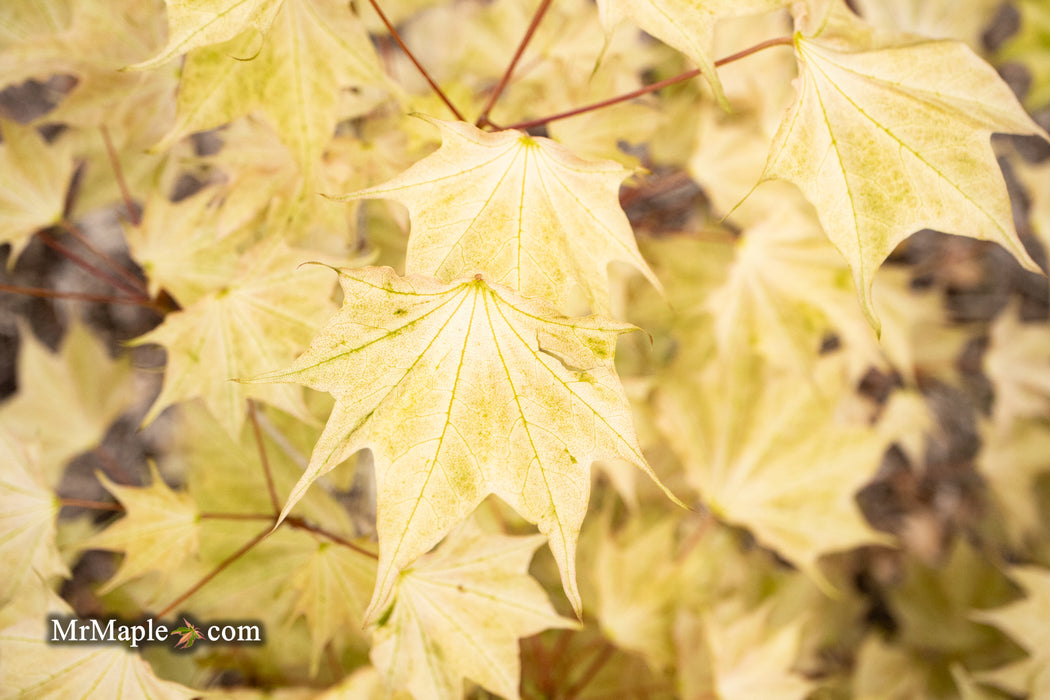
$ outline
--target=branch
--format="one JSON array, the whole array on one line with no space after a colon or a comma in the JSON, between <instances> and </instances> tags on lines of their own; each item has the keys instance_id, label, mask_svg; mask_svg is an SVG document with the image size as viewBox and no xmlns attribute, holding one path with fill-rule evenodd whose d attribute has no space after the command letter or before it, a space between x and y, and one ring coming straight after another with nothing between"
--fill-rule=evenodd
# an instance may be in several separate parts
<instances>
[{"instance_id":1,"label":"branch","mask_svg":"<svg viewBox=\"0 0 1050 700\"><path fill-rule=\"evenodd\" d=\"M103 281L133 296L145 301L149 299L143 292L105 272L65 246L48 233L40 230L37 234L43 243L57 252L98 279Z\"/></svg>"},{"instance_id":2,"label":"branch","mask_svg":"<svg viewBox=\"0 0 1050 700\"><path fill-rule=\"evenodd\" d=\"M239 549L224 560L166 607L153 617L162 618L194 594L221 572L227 568L271 534L272 529L268 527L258 534Z\"/></svg>"},{"instance_id":3,"label":"branch","mask_svg":"<svg viewBox=\"0 0 1050 700\"><path fill-rule=\"evenodd\" d=\"M369 2L383 23L402 50L428 83L431 88L459 121L466 121L462 115L419 62L405 44L397 31L380 8L376 0L369 0Z\"/></svg>"},{"instance_id":4,"label":"branch","mask_svg":"<svg viewBox=\"0 0 1050 700\"><path fill-rule=\"evenodd\" d=\"M7 292L43 298L54 298L102 303L137 305L149 308L160 313L164 313L162 309L158 308L152 301L139 298L118 297L85 293L60 291L43 288L25 287L0 283L0 292Z\"/></svg>"},{"instance_id":5,"label":"branch","mask_svg":"<svg viewBox=\"0 0 1050 700\"><path fill-rule=\"evenodd\" d=\"M124 511L123 506L118 503L94 501L74 498L60 498L59 502L62 507L73 507L86 508L98 510L119 511Z\"/></svg>"},{"instance_id":6,"label":"branch","mask_svg":"<svg viewBox=\"0 0 1050 700\"><path fill-rule=\"evenodd\" d=\"M261 462L272 507L275 515L279 513L281 509L274 482L257 415L255 403L252 399L247 399L248 411Z\"/></svg>"},{"instance_id":7,"label":"branch","mask_svg":"<svg viewBox=\"0 0 1050 700\"><path fill-rule=\"evenodd\" d=\"M611 98L543 118L525 121L503 127L503 130L515 129L522 130L545 125L552 122L596 110L648 94L677 83L689 80L702 74L702 69L694 69L630 92ZM718 67L741 59L770 47L793 44L793 37L783 37L765 41L719 60L714 65Z\"/></svg>"},{"instance_id":8,"label":"branch","mask_svg":"<svg viewBox=\"0 0 1050 700\"><path fill-rule=\"evenodd\" d=\"M497 85L486 103L476 123L479 128L485 126L494 126L488 119L490 113L509 81L525 49L531 40L538 25L551 5L551 0L542 0L537 10L533 16L529 26L510 62Z\"/></svg>"},{"instance_id":9,"label":"branch","mask_svg":"<svg viewBox=\"0 0 1050 700\"><path fill-rule=\"evenodd\" d=\"M100 128L103 139L105 143L106 150L126 208L130 222L137 227L142 222L134 202L127 185L125 177L107 127L103 124Z\"/></svg>"},{"instance_id":10,"label":"branch","mask_svg":"<svg viewBox=\"0 0 1050 700\"><path fill-rule=\"evenodd\" d=\"M147 294L147 286L143 281L104 251L95 246L74 224L64 218L60 223L61 228L102 261L112 270L138 289L141 294Z\"/></svg>"}]
</instances>

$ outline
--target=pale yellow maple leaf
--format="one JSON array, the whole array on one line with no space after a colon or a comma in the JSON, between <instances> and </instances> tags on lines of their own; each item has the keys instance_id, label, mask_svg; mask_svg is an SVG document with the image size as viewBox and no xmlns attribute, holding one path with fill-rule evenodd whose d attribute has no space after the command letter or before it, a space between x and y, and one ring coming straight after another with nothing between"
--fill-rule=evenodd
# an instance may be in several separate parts
<instances>
[{"instance_id":1,"label":"pale yellow maple leaf","mask_svg":"<svg viewBox=\"0 0 1050 700\"><path fill-rule=\"evenodd\" d=\"M141 68L164 62L192 46L181 72L175 124L155 148L163 150L190 133L224 124L257 109L262 109L306 173L311 173L321 152L334 133L341 91L371 86L389 93L393 88L380 69L373 47L360 22L348 7L319 0L225 0L186 6L178 4L194 32L188 41L173 31L172 44L156 58L135 67Z\"/></svg>"},{"instance_id":2,"label":"pale yellow maple leaf","mask_svg":"<svg viewBox=\"0 0 1050 700\"><path fill-rule=\"evenodd\" d=\"M887 440L872 428L836 419L836 405L844 390L840 370L829 360L815 368L811 378L772 372L753 360L741 355L730 362L709 364L702 373L685 371L680 365L660 380L655 398L658 423L704 503L721 519L749 528L761 544L772 548L823 585L827 582L818 569L818 558L827 553L881 540L865 521L854 499L856 491L873 476L887 446Z\"/></svg>"},{"instance_id":3,"label":"pale yellow maple leaf","mask_svg":"<svg viewBox=\"0 0 1050 700\"><path fill-rule=\"evenodd\" d=\"M577 623L557 615L539 584L526 573L534 552L543 542L543 536L512 537L487 534L468 522L451 534L441 546L398 576L393 606L385 611L374 632L371 659L391 689L407 689L416 699L454 700L462 697L465 677L509 700L518 700L520 676L519 639L549 628L575 628Z\"/></svg>"},{"instance_id":4,"label":"pale yellow maple leaf","mask_svg":"<svg viewBox=\"0 0 1050 700\"><path fill-rule=\"evenodd\" d=\"M981 426L982 445L976 460L978 468L999 507L1006 532L1018 542L1026 536L1045 532L1046 526L1035 498L1037 480L1050 470L1050 427L1045 420L1021 419L1004 424L986 423Z\"/></svg>"},{"instance_id":5,"label":"pale yellow maple leaf","mask_svg":"<svg viewBox=\"0 0 1050 700\"><path fill-rule=\"evenodd\" d=\"M375 458L380 552L378 584L367 616L372 620L387 604L401 570L434 545L491 493L499 496L547 535L569 599L578 612L581 607L575 572L575 547L590 492L590 465L600 457L621 457L654 476L637 444L630 411L612 364L616 337L634 327L598 317L570 318L559 316L551 305L521 297L508 288L489 284L480 276L447 284L424 276L397 277L390 267L339 271L345 305L290 368L254 378L252 382L296 382L335 395L337 404L313 452L308 469L288 499L281 516L287 514L315 480L361 448L370 448Z\"/></svg>"},{"instance_id":6,"label":"pale yellow maple leaf","mask_svg":"<svg viewBox=\"0 0 1050 700\"><path fill-rule=\"evenodd\" d=\"M163 288L185 309L208 294L226 286L236 271L238 259L235 237L221 238L216 231L215 221L219 213L214 188L205 189L176 203L155 190L151 191L138 225L124 224L125 236L132 256L141 267L148 281L149 294L155 298Z\"/></svg>"},{"instance_id":7,"label":"pale yellow maple leaf","mask_svg":"<svg viewBox=\"0 0 1050 700\"><path fill-rule=\"evenodd\" d=\"M727 17L764 13L786 6L790 0L705 0L698 2L687 0L598 0L602 24L608 33L626 17L643 30L685 54L697 64L723 104L727 105L714 64L713 49L715 27L718 20Z\"/></svg>"},{"instance_id":8,"label":"pale yellow maple leaf","mask_svg":"<svg viewBox=\"0 0 1050 700\"><path fill-rule=\"evenodd\" d=\"M200 695L199 691L159 678L138 651L107 644L53 644L46 641L54 632L49 618L56 616L72 616L73 610L55 594L49 592L42 609L24 611L20 620L0 631L0 699L49 700L57 698L76 698L80 700L189 700Z\"/></svg>"},{"instance_id":9,"label":"pale yellow maple leaf","mask_svg":"<svg viewBox=\"0 0 1050 700\"><path fill-rule=\"evenodd\" d=\"M856 0L855 5L866 22L880 29L914 34L933 39L957 39L965 42L976 51L982 50L981 34L989 25L995 12L1002 4L1000 0L969 0L963 9L956 0Z\"/></svg>"},{"instance_id":10,"label":"pale yellow maple leaf","mask_svg":"<svg viewBox=\"0 0 1050 700\"><path fill-rule=\"evenodd\" d=\"M1025 597L1003 607L975 612L972 617L981 622L993 625L1006 633L1028 652L1029 657L1002 668L983 673L979 676L980 680L1002 686L1011 692L1020 695L1029 694L1032 699L1044 697L1050 686L1050 626L1046 625L1050 617L1050 570L1035 566L1018 566L1010 569L1008 573L1025 591Z\"/></svg>"},{"instance_id":11,"label":"pale yellow maple leaf","mask_svg":"<svg viewBox=\"0 0 1050 700\"><path fill-rule=\"evenodd\" d=\"M7 604L28 579L31 585L42 585L60 576L70 576L61 558L55 542L55 522L60 506L58 499L46 482L39 464L39 451L33 443L26 444L0 423L0 568L5 573L0 580L0 607Z\"/></svg>"},{"instance_id":12,"label":"pale yellow maple leaf","mask_svg":"<svg viewBox=\"0 0 1050 700\"><path fill-rule=\"evenodd\" d=\"M118 570L98 592L104 594L131 580L149 573L157 573L165 584L185 560L197 554L199 531L198 513L191 496L186 492L177 492L169 488L153 464L150 469L152 484L146 487L121 486L114 483L103 474L98 475L100 482L124 507L124 516L82 544L85 549L100 549L124 553L124 557Z\"/></svg>"},{"instance_id":13,"label":"pale yellow maple leaf","mask_svg":"<svg viewBox=\"0 0 1050 700\"><path fill-rule=\"evenodd\" d=\"M1024 417L1046 417L1050 411L1050 325L1046 322L1022 323L1018 317L1020 309L1012 304L1002 312L992 325L990 346L984 357L984 371L993 384L995 396L993 410L996 423L1005 427L1014 419Z\"/></svg>"},{"instance_id":14,"label":"pale yellow maple leaf","mask_svg":"<svg viewBox=\"0 0 1050 700\"><path fill-rule=\"evenodd\" d=\"M53 353L27 329L21 335L23 345L18 358L19 392L0 407L0 422L23 441L40 443L42 462L45 466L47 484L57 485L67 460L98 445L111 424L135 398L127 357L113 359L100 339L96 338L83 323L73 320L57 353ZM56 400L61 402L62 410L56 410Z\"/></svg>"},{"instance_id":15,"label":"pale yellow maple leaf","mask_svg":"<svg viewBox=\"0 0 1050 700\"><path fill-rule=\"evenodd\" d=\"M674 624L675 645L678 656L678 685L685 698L717 698L721 700L748 700L755 698L774 700L802 700L814 689L814 683L793 670L799 648L802 620L783 625L771 624L770 605L744 612L731 603L723 603L702 615L683 609L678 611Z\"/></svg>"},{"instance_id":16,"label":"pale yellow maple leaf","mask_svg":"<svg viewBox=\"0 0 1050 700\"><path fill-rule=\"evenodd\" d=\"M442 131L442 147L385 184L346 195L343 199L390 198L409 208L412 224L406 272L431 274L446 281L478 272L523 294L543 298L564 311L575 289L581 290L595 312L607 314L610 303L608 264L622 261L643 273L655 285L659 285L637 248L629 222L618 202L619 183L630 173L616 162L582 159L554 141L511 130L489 134L463 122L446 122L423 117Z\"/></svg>"},{"instance_id":17,"label":"pale yellow maple leaf","mask_svg":"<svg viewBox=\"0 0 1050 700\"><path fill-rule=\"evenodd\" d=\"M34 128L20 125L13 121L0 120L0 223L0 243L10 243L14 250L8 262L12 265L31 236L38 230L57 224L63 216L66 193L73 174L73 162L68 150L60 144L49 146Z\"/></svg>"},{"instance_id":18,"label":"pale yellow maple leaf","mask_svg":"<svg viewBox=\"0 0 1050 700\"><path fill-rule=\"evenodd\" d=\"M323 541L306 551L307 559L293 568L285 586L296 593L289 614L289 622L304 616L310 631L311 640L310 675L316 674L321 660L321 653L329 642L349 630L361 629L370 593L376 579L376 561L346 547Z\"/></svg>"},{"instance_id":19,"label":"pale yellow maple leaf","mask_svg":"<svg viewBox=\"0 0 1050 700\"><path fill-rule=\"evenodd\" d=\"M800 70L795 101L783 121L772 144L763 178L781 178L797 184L816 208L826 233L849 263L864 312L875 329L880 327L871 299L871 286L877 269L898 244L917 230L929 228L1000 243L1027 269L1039 271L1016 235L1005 184L990 143L992 132L1046 135L1020 107L1012 92L995 71L959 41L925 41L873 32L837 0L813 36L797 31L794 42Z\"/></svg>"},{"instance_id":20,"label":"pale yellow maple leaf","mask_svg":"<svg viewBox=\"0 0 1050 700\"><path fill-rule=\"evenodd\" d=\"M298 391L288 387L248 386L231 380L252 375L289 361L309 340L333 307L329 297L332 282L329 273L319 266L296 267L304 261L302 254L273 239L259 244L241 256L236 274L230 279L228 285L200 299L186 309L168 315L160 327L132 341L135 346L153 342L167 347L169 354L162 390L144 419L147 424L170 405L199 396L230 435L238 435L245 418L246 398L256 398L310 421Z\"/></svg>"}]
</instances>

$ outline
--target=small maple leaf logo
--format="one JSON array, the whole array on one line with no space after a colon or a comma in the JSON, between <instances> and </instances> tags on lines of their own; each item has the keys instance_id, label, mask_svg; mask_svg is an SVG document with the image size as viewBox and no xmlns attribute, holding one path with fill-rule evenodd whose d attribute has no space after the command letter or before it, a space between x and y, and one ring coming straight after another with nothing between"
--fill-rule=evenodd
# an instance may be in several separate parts
<instances>
[{"instance_id":1,"label":"small maple leaf logo","mask_svg":"<svg viewBox=\"0 0 1050 700\"><path fill-rule=\"evenodd\" d=\"M187 649L193 646L195 642L203 638L202 632L185 618L183 618L184 626L174 629L172 633L181 635L176 645L176 649Z\"/></svg>"}]
</instances>

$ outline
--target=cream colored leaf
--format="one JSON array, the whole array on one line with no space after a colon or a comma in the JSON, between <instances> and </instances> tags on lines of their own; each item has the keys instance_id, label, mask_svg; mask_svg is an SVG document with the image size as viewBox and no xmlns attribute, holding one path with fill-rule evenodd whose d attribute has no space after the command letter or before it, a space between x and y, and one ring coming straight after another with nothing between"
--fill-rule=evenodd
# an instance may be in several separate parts
<instances>
[{"instance_id":1,"label":"cream colored leaf","mask_svg":"<svg viewBox=\"0 0 1050 700\"><path fill-rule=\"evenodd\" d=\"M72 177L73 163L68 151L60 145L49 146L33 128L8 121L0 120L0 222L0 243L10 243L15 251L10 260L12 264L33 233L40 229L56 224L62 219L66 192Z\"/></svg>"},{"instance_id":2,"label":"cream colored leaf","mask_svg":"<svg viewBox=\"0 0 1050 700\"><path fill-rule=\"evenodd\" d=\"M1015 5L1021 14L1020 29L1000 51L997 58L1000 62L1018 62L1025 66L1031 79L1024 100L1032 109L1043 109L1050 103L1050 9L1043 0L1022 0Z\"/></svg>"},{"instance_id":3,"label":"cream colored leaf","mask_svg":"<svg viewBox=\"0 0 1050 700\"><path fill-rule=\"evenodd\" d=\"M1037 480L1050 470L1050 426L1044 420L1015 420L1007 424L984 424L981 429L982 441L981 450L977 457L977 465L1002 513L1002 522L1008 534L1020 542L1025 536L1046 532L1046 524L1037 504Z\"/></svg>"},{"instance_id":4,"label":"cream colored leaf","mask_svg":"<svg viewBox=\"0 0 1050 700\"><path fill-rule=\"evenodd\" d=\"M342 93L372 85L387 93L392 87L380 69L373 46L359 21L347 5L321 0L285 0L274 5L275 18L263 37L256 33L232 35L227 43L199 48L188 55L181 74L175 124L156 147L163 150L190 133L220 126L259 108L266 114L284 144L291 150L304 172L311 172L334 133Z\"/></svg>"},{"instance_id":5,"label":"cream colored leaf","mask_svg":"<svg viewBox=\"0 0 1050 700\"><path fill-rule=\"evenodd\" d=\"M328 273L317 265L296 269L304 260L303 255L276 241L261 243L243 255L229 285L202 298L184 310L169 314L160 327L136 339L133 344L157 343L170 351L162 390L143 422L149 423L169 405L200 396L221 425L236 439L244 422L247 398L257 398L309 421L299 392L289 387L251 387L232 381L289 361L308 341L332 307L329 297L332 282Z\"/></svg>"},{"instance_id":6,"label":"cream colored leaf","mask_svg":"<svg viewBox=\"0 0 1050 700\"><path fill-rule=\"evenodd\" d=\"M446 281L478 272L523 294L540 297L565 311L575 287L581 290L595 312L608 313L610 303L608 265L612 262L624 262L642 272L655 285L659 285L638 250L629 223L617 200L620 182L630 173L617 163L582 159L553 141L513 131L487 133L465 123L424 118L442 130L442 147L387 183L346 195L344 199L391 198L408 207L412 222L406 272L431 274Z\"/></svg>"},{"instance_id":7,"label":"cream colored leaf","mask_svg":"<svg viewBox=\"0 0 1050 700\"><path fill-rule=\"evenodd\" d=\"M82 544L84 548L122 552L124 557L119 569L100 590L101 595L107 593L130 580L155 571L166 582L186 559L195 556L198 546L198 514L191 496L185 492L174 492L166 483L151 463L151 486L141 488L117 485L101 473L98 477L107 490L123 505L125 513L122 518Z\"/></svg>"},{"instance_id":8,"label":"cream colored leaf","mask_svg":"<svg viewBox=\"0 0 1050 700\"><path fill-rule=\"evenodd\" d=\"M1033 699L1041 697L1050 687L1050 629L1046 623L1050 616L1050 570L1033 566L1013 567L1008 574L1018 582L1026 593L1027 597L999 608L977 612L972 615L978 621L996 626L1011 637L1029 653L1029 658L983 675L981 679L1004 685L1012 692L1023 695L1030 692ZM1005 679L1021 680L1020 685L1014 682L1002 683Z\"/></svg>"},{"instance_id":9,"label":"cream colored leaf","mask_svg":"<svg viewBox=\"0 0 1050 700\"><path fill-rule=\"evenodd\" d=\"M476 278L445 283L423 276L397 277L390 267L340 271L345 305L289 369L273 372L251 380L297 382L334 395L337 403L311 458L310 465L284 506L285 515L315 480L361 448L370 448L374 456L378 496L379 580L368 614L370 620L386 607L401 570L433 546L491 493L499 496L547 535L567 594L576 611L581 605L575 577L575 546L588 501L591 463L604 456L627 459L654 477L637 444L630 411L612 364L616 337L634 327L594 316L574 319L559 316L550 305L522 298L511 290Z\"/></svg>"},{"instance_id":10,"label":"cream colored leaf","mask_svg":"<svg viewBox=\"0 0 1050 700\"><path fill-rule=\"evenodd\" d=\"M685 54L698 65L722 102L726 104L712 56L715 25L720 18L769 12L789 4L790 0L657 0L599 0L598 4L603 26L608 34L623 18L628 18L643 30Z\"/></svg>"},{"instance_id":11,"label":"cream colored leaf","mask_svg":"<svg viewBox=\"0 0 1050 700\"><path fill-rule=\"evenodd\" d=\"M463 696L463 678L470 678L486 689L510 700L519 698L520 666L518 639L549 628L574 628L577 624L556 614L541 586L526 574L535 549L543 543L543 536L515 537L486 534L469 522L452 533L441 546L398 576L393 604L375 629L371 658L391 689L408 689L416 699L455 700Z\"/></svg>"},{"instance_id":12,"label":"cream colored leaf","mask_svg":"<svg viewBox=\"0 0 1050 700\"><path fill-rule=\"evenodd\" d=\"M261 35L266 35L286 0L166 0L169 29L168 43L157 56L130 67L136 69L144 69L164 63L195 48L226 41L250 29L255 31L254 39L258 43Z\"/></svg>"},{"instance_id":13,"label":"cream colored leaf","mask_svg":"<svg viewBox=\"0 0 1050 700\"><path fill-rule=\"evenodd\" d=\"M811 380L770 372L741 356L731 365L713 364L696 376L672 374L662 379L655 398L658 424L682 461L691 484L700 492L701 499L718 517L750 529L761 543L772 548L822 584L825 580L816 565L822 554L880 540L879 536L867 525L854 500L855 493L874 473L886 448L886 440L873 429L836 419L836 402L844 389L835 366L818 366Z\"/></svg>"},{"instance_id":14,"label":"cream colored leaf","mask_svg":"<svg viewBox=\"0 0 1050 700\"><path fill-rule=\"evenodd\" d=\"M315 675L319 667L322 652L327 644L336 637L361 628L370 590L373 588L376 576L375 560L343 546L338 546L329 542L320 542L315 549L306 550L307 559L297 566L286 585L296 593L290 616L291 621L303 615L309 627L311 637L310 674Z\"/></svg>"},{"instance_id":15,"label":"cream colored leaf","mask_svg":"<svg viewBox=\"0 0 1050 700\"><path fill-rule=\"evenodd\" d=\"M899 243L919 229L930 228L1000 243L1027 269L1039 271L1015 233L1007 191L989 140L993 132L1044 135L1042 131L1021 108L1009 87L965 45L951 41L920 41L876 35L836 0L831 18L814 37L796 33L795 44L801 74L796 85L797 95L771 146L764 176L795 182L816 207L826 233L849 263L866 316L876 329L880 326L871 301L871 287L876 270Z\"/></svg>"},{"instance_id":16,"label":"cream colored leaf","mask_svg":"<svg viewBox=\"0 0 1050 700\"><path fill-rule=\"evenodd\" d=\"M981 34L989 25L997 8L1002 4L1001 0L972 0L967 3L965 11L960 11L958 0L857 0L855 5L868 23L883 30L915 34L932 39L955 39L964 41L977 52L982 49Z\"/></svg>"},{"instance_id":17,"label":"cream colored leaf","mask_svg":"<svg viewBox=\"0 0 1050 700\"><path fill-rule=\"evenodd\" d=\"M98 445L111 424L128 406L134 398L127 358L112 359L104 345L80 321L74 321L70 326L58 352L54 354L30 332L23 332L18 364L19 393L0 407L0 421L24 441L40 443L41 461L45 466L47 482L56 487L66 462L71 458ZM61 396L62 410L56 410L55 400Z\"/></svg>"},{"instance_id":18,"label":"cream colored leaf","mask_svg":"<svg viewBox=\"0 0 1050 700\"><path fill-rule=\"evenodd\" d=\"M69 577L69 571L63 563L55 542L55 522L60 506L57 497L45 482L32 446L23 443L0 423L0 568L5 573L0 580L0 607L7 604L28 579L30 586L62 576Z\"/></svg>"},{"instance_id":19,"label":"cream colored leaf","mask_svg":"<svg viewBox=\"0 0 1050 700\"><path fill-rule=\"evenodd\" d=\"M1018 319L1019 311L1016 305L1012 305L1001 313L992 326L990 347L984 357L984 369L995 390L994 413L996 423L1004 427L1017 418L1045 417L1050 411L1050 324L1045 322L1023 323Z\"/></svg>"},{"instance_id":20,"label":"cream colored leaf","mask_svg":"<svg viewBox=\"0 0 1050 700\"><path fill-rule=\"evenodd\" d=\"M46 641L53 632L48 616L69 616L74 611L54 594L49 594L50 600L46 610L34 611L19 622L0 631L0 698L18 698L22 700L49 700L59 698L76 698L80 700L188 700L199 696L199 692L176 683L160 679L137 651L109 645L83 644L51 644Z\"/></svg>"}]
</instances>

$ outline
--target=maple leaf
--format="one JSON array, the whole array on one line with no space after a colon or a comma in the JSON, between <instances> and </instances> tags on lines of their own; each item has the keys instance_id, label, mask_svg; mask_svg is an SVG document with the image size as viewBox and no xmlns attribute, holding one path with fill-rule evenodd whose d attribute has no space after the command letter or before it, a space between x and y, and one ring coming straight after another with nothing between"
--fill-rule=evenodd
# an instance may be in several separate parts
<instances>
[{"instance_id":1,"label":"maple leaf","mask_svg":"<svg viewBox=\"0 0 1050 700\"><path fill-rule=\"evenodd\" d=\"M103 473L97 476L107 490L124 506L125 515L116 522L84 542L82 547L123 552L124 558L117 572L99 591L103 595L130 580L151 572L158 572L166 582L185 560L196 553L198 545L198 515L190 494L176 492L169 488L152 463L150 467L152 483L149 487L137 488L114 484Z\"/></svg>"},{"instance_id":2,"label":"maple leaf","mask_svg":"<svg viewBox=\"0 0 1050 700\"><path fill-rule=\"evenodd\" d=\"M28 330L20 335L23 343L18 360L19 392L0 407L0 421L13 433L25 441L39 444L47 483L56 486L69 459L98 445L111 424L128 406L135 396L129 390L131 374L127 358L112 359L103 343L81 322L73 320L57 353L53 353ZM55 398L61 396L63 410L55 411Z\"/></svg>"},{"instance_id":3,"label":"maple leaf","mask_svg":"<svg viewBox=\"0 0 1050 700\"><path fill-rule=\"evenodd\" d=\"M38 463L39 450L13 436L6 426L0 423L0 565L5 573L0 583L0 607L7 605L33 571L46 582L59 576L69 576L69 572L61 558L55 542L55 522L60 506L57 498L46 483Z\"/></svg>"},{"instance_id":4,"label":"maple leaf","mask_svg":"<svg viewBox=\"0 0 1050 700\"><path fill-rule=\"evenodd\" d=\"M1050 616L1050 570L1034 566L1016 566L1009 570L1010 577L1018 582L1026 594L1024 598L999 608L974 612L973 617L978 621L993 625L1005 632L1023 647L1029 654L1028 658L982 675L982 679L1000 685L1019 695L1028 695L1033 698L1042 697L1050 690L1050 637L1046 623Z\"/></svg>"},{"instance_id":5,"label":"maple leaf","mask_svg":"<svg viewBox=\"0 0 1050 700\"><path fill-rule=\"evenodd\" d=\"M185 618L183 618L184 625L173 630L171 633L181 635L176 645L177 649L187 649L192 647L195 642L204 638L199 629Z\"/></svg>"},{"instance_id":6,"label":"maple leaf","mask_svg":"<svg viewBox=\"0 0 1050 700\"><path fill-rule=\"evenodd\" d=\"M288 620L293 620L301 615L305 618L310 629L311 640L310 673L316 675L325 645L348 629L358 629L362 626L368 601L368 592L374 584L376 573L375 561L348 548L322 542L308 552L308 558L294 570L286 585L297 593Z\"/></svg>"},{"instance_id":7,"label":"maple leaf","mask_svg":"<svg viewBox=\"0 0 1050 700\"><path fill-rule=\"evenodd\" d=\"M994 416L997 424L1004 426L1019 417L1045 417L1050 409L1050 326L1046 323L1022 323L1018 318L1020 310L1016 305L1011 305L1001 313L992 326L990 347L984 358L984 369L995 388Z\"/></svg>"},{"instance_id":8,"label":"maple leaf","mask_svg":"<svg viewBox=\"0 0 1050 700\"><path fill-rule=\"evenodd\" d=\"M488 134L468 124L421 117L441 129L442 147L385 184L345 195L339 199L391 198L409 208L412 225L406 268L407 273L432 274L445 281L477 273L528 295L545 299L564 310L576 285L582 290L595 312L607 313L610 302L608 264L615 261L627 263L643 273L656 287L660 285L637 249L629 223L618 201L619 184L630 173L616 162L588 160L578 157L556 142L511 130Z\"/></svg>"},{"instance_id":9,"label":"maple leaf","mask_svg":"<svg viewBox=\"0 0 1050 700\"><path fill-rule=\"evenodd\" d=\"M262 242L241 256L236 273L225 287L209 294L185 309L168 315L160 327L134 340L133 345L156 343L168 348L169 356L162 389L143 422L148 424L169 405L199 396L230 435L237 436L244 421L247 398L258 398L309 421L299 393L284 387L251 387L229 380L243 376L248 376L287 361L304 346L331 308L329 297L331 282L323 269L315 266L296 270L303 257L282 243L273 239Z\"/></svg>"},{"instance_id":10,"label":"maple leaf","mask_svg":"<svg viewBox=\"0 0 1050 700\"><path fill-rule=\"evenodd\" d=\"M476 681L486 689L511 700L517 700L520 671L518 639L548 628L573 628L578 625L556 614L540 585L526 574L531 558L544 539L540 535L520 537L486 534L469 521L452 533L442 545L398 576L394 604L375 629L371 658L390 688L408 689L416 699L451 699L462 698L464 677Z\"/></svg>"},{"instance_id":11,"label":"maple leaf","mask_svg":"<svg viewBox=\"0 0 1050 700\"><path fill-rule=\"evenodd\" d=\"M582 608L575 577L575 548L590 489L590 464L602 456L620 457L637 465L656 480L637 444L630 411L612 364L616 337L634 327L594 316L574 319L559 316L549 304L520 297L511 290L475 278L446 284L423 276L398 277L390 267L339 271L345 305L290 368L255 377L252 382L291 381L334 394L337 402L303 476L288 498L282 518L317 478L360 449L368 447L374 454L378 502L379 578L367 618L373 619L392 593L398 572L434 545L491 493L499 496L548 536L569 599L577 611Z\"/></svg>"},{"instance_id":12,"label":"maple leaf","mask_svg":"<svg viewBox=\"0 0 1050 700\"><path fill-rule=\"evenodd\" d=\"M58 223L63 217L66 190L72 177L73 163L68 150L60 145L48 146L40 135L31 127L0 119L0 235L0 243L11 243L14 250L8 262L12 265L34 232Z\"/></svg>"},{"instance_id":13,"label":"maple leaf","mask_svg":"<svg viewBox=\"0 0 1050 700\"><path fill-rule=\"evenodd\" d=\"M1044 420L1026 420L1022 419L1003 424L986 424L981 426L982 441L981 450L977 457L977 465L999 507L1003 524L1008 534L1017 541L1023 541L1024 537L1044 531L1046 526L1036 499L1038 480L1050 470L1050 427Z\"/></svg>"},{"instance_id":14,"label":"maple leaf","mask_svg":"<svg viewBox=\"0 0 1050 700\"><path fill-rule=\"evenodd\" d=\"M874 33L837 0L814 36L797 32L794 40L801 75L796 84L797 96L773 140L763 178L781 178L797 184L816 209L826 233L849 263L864 312L876 331L880 325L871 300L871 286L877 269L899 243L917 230L929 228L1000 243L1028 270L1039 271L1014 231L1009 198L989 140L992 132L1047 135L1028 116L996 72L959 41L928 41Z\"/></svg>"},{"instance_id":15,"label":"maple leaf","mask_svg":"<svg viewBox=\"0 0 1050 700\"><path fill-rule=\"evenodd\" d=\"M966 12L959 12L959 3L955 0L857 0L856 5L865 21L880 29L911 33L934 39L960 39L978 51L982 49L981 34L986 30L996 9L1002 5L998 0L969 0Z\"/></svg>"},{"instance_id":16,"label":"maple leaf","mask_svg":"<svg viewBox=\"0 0 1050 700\"><path fill-rule=\"evenodd\" d=\"M209 2L169 1L171 31L168 47L153 59L132 67L141 69L162 63L191 49L182 68L175 124L155 148L162 150L188 134L224 124L260 107L267 115L284 143L292 150L304 172L309 172L334 131L341 91L372 85L387 92L393 89L380 68L372 44L357 17L345 6L320 0L213 0Z\"/></svg>"},{"instance_id":17,"label":"maple leaf","mask_svg":"<svg viewBox=\"0 0 1050 700\"><path fill-rule=\"evenodd\" d=\"M720 18L768 12L788 5L791 0L706 0L699 2L688 0L599 0L598 5L603 26L608 34L623 18L629 18L643 30L685 54L698 65L714 90L720 102L728 107L715 67L712 55L715 25Z\"/></svg>"},{"instance_id":18,"label":"maple leaf","mask_svg":"<svg viewBox=\"0 0 1050 700\"><path fill-rule=\"evenodd\" d=\"M22 700L43 700L53 698L77 698L81 700L187 700L200 696L199 692L179 684L159 678L136 650L109 645L87 644L53 644L46 641L53 633L49 617L73 615L73 610L54 593L47 591L39 609L23 610L21 619L0 631L0 686L4 698L16 697Z\"/></svg>"},{"instance_id":19,"label":"maple leaf","mask_svg":"<svg viewBox=\"0 0 1050 700\"><path fill-rule=\"evenodd\" d=\"M836 364L829 361L817 366L809 382L795 376L771 373L760 364L741 356L729 367L717 362L685 379L673 373L660 383L655 398L658 424L683 463L689 480L716 516L751 529L757 540L794 563L820 584L827 584L817 565L822 554L880 540L878 534L867 525L854 500L855 493L874 475L888 442L874 430L834 419L836 406L844 390Z\"/></svg>"}]
</instances>

